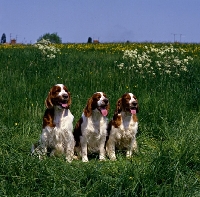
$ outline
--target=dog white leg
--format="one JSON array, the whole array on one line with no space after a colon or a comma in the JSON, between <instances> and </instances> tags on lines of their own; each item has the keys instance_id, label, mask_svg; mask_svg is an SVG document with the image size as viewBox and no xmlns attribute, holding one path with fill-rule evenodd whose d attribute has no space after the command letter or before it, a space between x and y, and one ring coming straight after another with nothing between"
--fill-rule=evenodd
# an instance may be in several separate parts
<instances>
[{"instance_id":1,"label":"dog white leg","mask_svg":"<svg viewBox=\"0 0 200 197\"><path fill-rule=\"evenodd\" d=\"M74 153L72 149L70 148L71 149L67 149L66 152L66 161L70 163L72 162Z\"/></svg>"},{"instance_id":2,"label":"dog white leg","mask_svg":"<svg viewBox=\"0 0 200 197\"><path fill-rule=\"evenodd\" d=\"M115 149L115 144L114 140L111 139L110 138L107 142L106 148L109 159L113 161L116 160Z\"/></svg>"},{"instance_id":3,"label":"dog white leg","mask_svg":"<svg viewBox=\"0 0 200 197\"><path fill-rule=\"evenodd\" d=\"M40 145L39 146L41 151L41 155L38 157L41 158L44 156L46 156L47 152L47 137L44 133L43 136L42 134L39 142Z\"/></svg>"},{"instance_id":4,"label":"dog white leg","mask_svg":"<svg viewBox=\"0 0 200 197\"><path fill-rule=\"evenodd\" d=\"M100 153L99 156L99 160L102 161L106 160L105 155L105 150L104 146L105 146L106 137L103 137L100 142L99 149Z\"/></svg>"},{"instance_id":5,"label":"dog white leg","mask_svg":"<svg viewBox=\"0 0 200 197\"><path fill-rule=\"evenodd\" d=\"M132 156L132 152L134 151L137 152L137 145L136 138L134 137L131 142L130 146L127 151L126 156L128 158L130 158Z\"/></svg>"},{"instance_id":6,"label":"dog white leg","mask_svg":"<svg viewBox=\"0 0 200 197\"><path fill-rule=\"evenodd\" d=\"M70 163L71 163L74 157L74 147L75 143L74 142L70 142L67 146L66 151L66 161Z\"/></svg>"},{"instance_id":7,"label":"dog white leg","mask_svg":"<svg viewBox=\"0 0 200 197\"><path fill-rule=\"evenodd\" d=\"M82 161L84 162L88 162L87 149L87 141L82 135L80 138L81 147L82 157Z\"/></svg>"}]
</instances>

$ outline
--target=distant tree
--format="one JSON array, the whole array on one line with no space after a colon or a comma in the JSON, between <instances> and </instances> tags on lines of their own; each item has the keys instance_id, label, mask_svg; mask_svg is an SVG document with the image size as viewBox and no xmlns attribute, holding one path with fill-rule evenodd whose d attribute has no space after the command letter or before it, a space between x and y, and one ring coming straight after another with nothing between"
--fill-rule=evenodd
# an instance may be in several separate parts
<instances>
[{"instance_id":1,"label":"distant tree","mask_svg":"<svg viewBox=\"0 0 200 197\"><path fill-rule=\"evenodd\" d=\"M47 40L47 39L52 43L61 44L62 43L62 39L56 34L58 33L51 33L53 34L47 33L45 34L44 35L39 37L37 40L37 42L38 42L43 39Z\"/></svg>"},{"instance_id":2,"label":"distant tree","mask_svg":"<svg viewBox=\"0 0 200 197\"><path fill-rule=\"evenodd\" d=\"M87 44L88 43L92 43L92 38L90 37L89 36Z\"/></svg>"},{"instance_id":3,"label":"distant tree","mask_svg":"<svg viewBox=\"0 0 200 197\"><path fill-rule=\"evenodd\" d=\"M3 33L1 39L1 43L6 43L6 37L5 33Z\"/></svg>"}]
</instances>

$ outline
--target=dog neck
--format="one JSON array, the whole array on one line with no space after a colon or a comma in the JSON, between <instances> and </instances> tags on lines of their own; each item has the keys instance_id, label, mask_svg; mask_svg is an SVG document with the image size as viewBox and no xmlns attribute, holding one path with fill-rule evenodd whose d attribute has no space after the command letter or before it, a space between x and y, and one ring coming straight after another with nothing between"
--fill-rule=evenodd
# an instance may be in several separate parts
<instances>
[{"instance_id":1,"label":"dog neck","mask_svg":"<svg viewBox=\"0 0 200 197\"><path fill-rule=\"evenodd\" d=\"M68 116L69 109L68 111L68 109L64 109L63 107L63 109L59 109L56 107L54 107L54 124L59 125L61 121L61 120L67 116Z\"/></svg>"}]
</instances>

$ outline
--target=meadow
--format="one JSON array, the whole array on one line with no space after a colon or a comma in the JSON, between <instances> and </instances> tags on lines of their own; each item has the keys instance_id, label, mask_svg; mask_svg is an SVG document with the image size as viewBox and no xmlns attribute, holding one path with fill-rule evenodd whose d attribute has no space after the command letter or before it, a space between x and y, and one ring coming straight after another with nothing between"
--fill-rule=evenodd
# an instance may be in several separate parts
<instances>
[{"instance_id":1,"label":"meadow","mask_svg":"<svg viewBox=\"0 0 200 197\"><path fill-rule=\"evenodd\" d=\"M52 45L48 42L32 45L0 45L0 82L1 86L0 107L0 196L5 197L16 196L31 197L46 196L91 197L118 197L126 196L149 197L200 197L200 76L200 44L134 43L76 44L68 44ZM88 164L80 161L74 161L70 164L65 161L64 157L56 158L51 157L41 160L30 155L31 144L38 140L42 129L42 119L45 108L44 101L50 88L56 83L64 83L72 94L72 102L71 111L75 118L74 123L79 119L86 104L87 99L96 91L102 91L106 93L110 101L111 107L108 117L111 120L114 110L116 101L124 92L131 92L137 96L140 110L138 114L139 124L139 129L137 137L139 152L130 159L126 159L124 152L117 152L117 161L110 161L100 162L97 155L90 155Z\"/></svg>"}]
</instances>

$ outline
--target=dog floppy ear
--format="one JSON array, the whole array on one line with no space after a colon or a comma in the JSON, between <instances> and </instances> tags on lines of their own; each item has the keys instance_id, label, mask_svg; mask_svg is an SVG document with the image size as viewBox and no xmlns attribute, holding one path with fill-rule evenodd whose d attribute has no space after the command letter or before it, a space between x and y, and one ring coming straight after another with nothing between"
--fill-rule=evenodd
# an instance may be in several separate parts
<instances>
[{"instance_id":1,"label":"dog floppy ear","mask_svg":"<svg viewBox=\"0 0 200 197\"><path fill-rule=\"evenodd\" d=\"M84 115L87 117L91 116L92 112L92 106L93 98L92 97L88 99L87 104L84 110Z\"/></svg>"},{"instance_id":2,"label":"dog floppy ear","mask_svg":"<svg viewBox=\"0 0 200 197\"><path fill-rule=\"evenodd\" d=\"M51 101L51 92L49 92L47 98L45 100L45 106L49 109L53 107L53 105Z\"/></svg>"},{"instance_id":3,"label":"dog floppy ear","mask_svg":"<svg viewBox=\"0 0 200 197\"><path fill-rule=\"evenodd\" d=\"M116 129L117 128L120 126L121 122L121 115L118 115L121 113L122 109L122 98L118 99L118 100L116 104L116 107L112 121L112 123Z\"/></svg>"},{"instance_id":4,"label":"dog floppy ear","mask_svg":"<svg viewBox=\"0 0 200 197\"><path fill-rule=\"evenodd\" d=\"M106 109L109 113L110 107L110 103L108 103L107 107L106 105Z\"/></svg>"},{"instance_id":5,"label":"dog floppy ear","mask_svg":"<svg viewBox=\"0 0 200 197\"><path fill-rule=\"evenodd\" d=\"M115 113L119 114L122 110L122 98L118 99L118 100L116 104L116 108Z\"/></svg>"}]
</instances>

